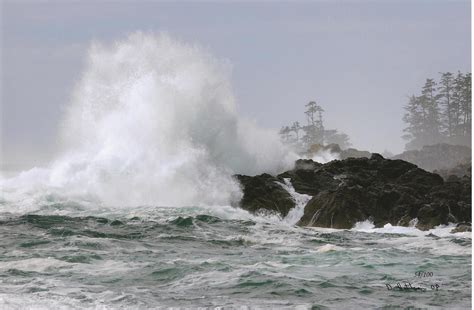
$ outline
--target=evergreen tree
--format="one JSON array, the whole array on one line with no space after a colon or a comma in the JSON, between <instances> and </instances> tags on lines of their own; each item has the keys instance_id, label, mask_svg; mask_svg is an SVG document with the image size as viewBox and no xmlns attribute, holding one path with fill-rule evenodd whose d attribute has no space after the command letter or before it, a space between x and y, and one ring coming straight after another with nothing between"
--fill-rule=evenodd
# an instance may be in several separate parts
<instances>
[{"instance_id":1,"label":"evergreen tree","mask_svg":"<svg viewBox=\"0 0 474 310\"><path fill-rule=\"evenodd\" d=\"M279 133L283 142L287 144L291 144L297 151L306 152L313 144L334 143L343 148L347 148L351 145L348 137L345 133L339 132L336 130L325 130L324 126L323 115L324 109L313 100L305 105L306 109L305 113L307 121L307 125L301 126L299 122L295 122L290 126L284 126L281 128ZM299 131L304 130L304 135L300 137ZM294 133L294 138L292 135Z\"/></svg>"},{"instance_id":2,"label":"evergreen tree","mask_svg":"<svg viewBox=\"0 0 474 310\"><path fill-rule=\"evenodd\" d=\"M464 99L463 90L464 75L459 71L453 82L453 94L452 98L453 120L453 136L457 137L462 136L461 122L462 116L462 108Z\"/></svg>"},{"instance_id":3,"label":"evergreen tree","mask_svg":"<svg viewBox=\"0 0 474 310\"><path fill-rule=\"evenodd\" d=\"M408 104L404 108L406 112L403 117L404 122L408 125L404 130L405 134L404 133L403 138L409 141L406 146L407 149L415 149L423 146L422 136L423 134L423 112L421 102L421 98L413 95L409 99Z\"/></svg>"},{"instance_id":4,"label":"evergreen tree","mask_svg":"<svg viewBox=\"0 0 474 310\"><path fill-rule=\"evenodd\" d=\"M453 90L454 85L453 74L449 72L445 73L441 73L441 78L438 89L439 93L438 96L440 103L443 107L442 113L443 129L443 133L449 137L454 136L454 119L456 112L454 109L452 102Z\"/></svg>"},{"instance_id":5,"label":"evergreen tree","mask_svg":"<svg viewBox=\"0 0 474 310\"><path fill-rule=\"evenodd\" d=\"M470 140L471 140L471 130L472 118L471 95L471 73L467 73L463 78L462 89L462 101L461 112L463 116L463 128L462 135Z\"/></svg>"},{"instance_id":6,"label":"evergreen tree","mask_svg":"<svg viewBox=\"0 0 474 310\"><path fill-rule=\"evenodd\" d=\"M310 101L309 103L304 106L308 109L303 113L305 113L307 117L307 121L308 125L315 125L317 121L316 117L317 117L319 113L319 117L321 117L322 108L314 101Z\"/></svg>"},{"instance_id":7,"label":"evergreen tree","mask_svg":"<svg viewBox=\"0 0 474 310\"><path fill-rule=\"evenodd\" d=\"M321 106L318 105L314 100L305 105L307 109L305 113L307 117L307 125L302 128L305 132L305 136L303 138L304 142L308 145L315 144L323 144L324 140L324 129L322 113L324 111Z\"/></svg>"},{"instance_id":8,"label":"evergreen tree","mask_svg":"<svg viewBox=\"0 0 474 310\"><path fill-rule=\"evenodd\" d=\"M403 121L407 124L407 127L403 130L405 133L403 136L404 139L409 140L413 140L420 136L421 132L421 125L420 127L422 117L421 112L420 106L418 98L413 94L409 99L408 104L404 108L406 112L403 117Z\"/></svg>"},{"instance_id":9,"label":"evergreen tree","mask_svg":"<svg viewBox=\"0 0 474 310\"><path fill-rule=\"evenodd\" d=\"M471 101L471 73L463 74L459 71L456 76L449 72L441 73L439 85L432 79L427 79L422 89L420 96L411 96L407 105L404 107L406 112L403 119L407 126L404 130L403 138L407 140L406 149L415 149L420 148L425 145L430 145L443 142L454 144L471 145L471 126L472 122Z\"/></svg>"},{"instance_id":10,"label":"evergreen tree","mask_svg":"<svg viewBox=\"0 0 474 310\"><path fill-rule=\"evenodd\" d=\"M403 138L410 141L406 145L406 149L418 149L425 145L431 145L439 142L441 138L440 129L441 124L439 112L438 101L439 98L436 93L436 82L432 79L427 79L423 87L421 96L411 96L408 103L405 107L406 112L403 119L407 126L404 130L405 134Z\"/></svg>"},{"instance_id":11,"label":"evergreen tree","mask_svg":"<svg viewBox=\"0 0 474 310\"><path fill-rule=\"evenodd\" d=\"M438 96L436 96L436 82L432 79L427 79L423 87L422 92L422 96L420 97L423 117L422 126L423 124L423 140L430 145L439 142L441 137L440 132L441 121L440 120L438 101Z\"/></svg>"},{"instance_id":12,"label":"evergreen tree","mask_svg":"<svg viewBox=\"0 0 474 310\"><path fill-rule=\"evenodd\" d=\"M454 129L455 135L455 142L469 145L471 138L471 125L472 121L471 102L471 73L463 74L459 71L453 83L453 109L455 109Z\"/></svg>"}]
</instances>

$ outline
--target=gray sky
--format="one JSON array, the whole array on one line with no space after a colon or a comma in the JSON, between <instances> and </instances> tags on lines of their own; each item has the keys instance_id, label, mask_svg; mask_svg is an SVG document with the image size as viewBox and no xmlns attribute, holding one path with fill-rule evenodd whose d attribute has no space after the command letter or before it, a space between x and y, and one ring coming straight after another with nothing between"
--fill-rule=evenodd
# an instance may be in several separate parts
<instances>
[{"instance_id":1,"label":"gray sky","mask_svg":"<svg viewBox=\"0 0 474 310\"><path fill-rule=\"evenodd\" d=\"M2 102L1 136L3 169L41 165L53 156L57 142L58 124L75 82L80 76L86 49L91 40L111 41L136 30L153 31L166 31L174 37L206 47L218 58L227 59L233 64L233 85L241 115L256 120L259 126L277 128L297 120L304 122L304 104L311 100L317 100L325 109L326 128L339 128L350 136L354 147L382 152L385 148L395 153L403 151L402 128L403 106L411 93L418 92L427 77L437 77L440 71L471 71L470 1L353 1L263 2L198 2L178 3L151 1L15 1L2 0L2 66L1 70Z\"/></svg>"}]
</instances>

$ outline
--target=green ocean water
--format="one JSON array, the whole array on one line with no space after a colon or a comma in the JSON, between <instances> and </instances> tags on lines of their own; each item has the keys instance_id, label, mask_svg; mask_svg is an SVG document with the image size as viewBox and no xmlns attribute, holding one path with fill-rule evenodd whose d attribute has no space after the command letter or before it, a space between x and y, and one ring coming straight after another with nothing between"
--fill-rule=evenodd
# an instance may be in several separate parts
<instances>
[{"instance_id":1,"label":"green ocean water","mask_svg":"<svg viewBox=\"0 0 474 310\"><path fill-rule=\"evenodd\" d=\"M433 309L471 309L471 233L449 234L450 228L440 227L428 232L421 232L414 228L390 227L374 229L366 222L351 230L318 229L294 227L275 217L258 217L230 207L199 208L195 207L181 208L149 207L111 210L103 209L92 210L59 204L31 213L1 213L0 221L0 309L120 309L179 308L299 309L395 309L407 307ZM423 291L410 289L396 290L397 283L427 289ZM416 277L418 271L430 272L432 276Z\"/></svg>"}]
</instances>

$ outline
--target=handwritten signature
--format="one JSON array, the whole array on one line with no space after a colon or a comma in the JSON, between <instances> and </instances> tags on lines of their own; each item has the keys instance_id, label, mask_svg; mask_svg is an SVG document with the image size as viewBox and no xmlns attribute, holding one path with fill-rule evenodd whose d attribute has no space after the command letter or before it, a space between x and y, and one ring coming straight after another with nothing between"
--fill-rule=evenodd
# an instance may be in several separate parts
<instances>
[{"instance_id":1,"label":"handwritten signature","mask_svg":"<svg viewBox=\"0 0 474 310\"><path fill-rule=\"evenodd\" d=\"M414 284L409 281L405 281L400 281L395 284L385 284L387 288L387 290L410 291L417 291L426 292L430 287L432 291L438 291L440 288L440 284L436 283L432 284L427 288L419 285L418 286ZM419 278L432 277L433 277L433 272L417 271L416 273L415 271L415 276Z\"/></svg>"}]
</instances>

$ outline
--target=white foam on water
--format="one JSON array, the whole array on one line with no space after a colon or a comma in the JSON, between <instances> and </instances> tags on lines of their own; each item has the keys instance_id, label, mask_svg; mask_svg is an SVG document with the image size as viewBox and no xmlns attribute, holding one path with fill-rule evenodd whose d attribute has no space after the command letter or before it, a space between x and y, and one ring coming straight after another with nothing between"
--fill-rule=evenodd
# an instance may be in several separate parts
<instances>
[{"instance_id":1,"label":"white foam on water","mask_svg":"<svg viewBox=\"0 0 474 310\"><path fill-rule=\"evenodd\" d=\"M371 221L367 220L365 221L356 223L351 230L355 231L371 233L379 233L400 234L404 234L414 236L425 236L432 235L440 237L456 236L461 237L471 238L472 236L471 232L451 233L451 232L456 226L456 224L442 225L437 226L432 229L425 231L420 230L413 226L406 227L402 226L394 226L389 223L380 228L375 228L375 225Z\"/></svg>"},{"instance_id":2,"label":"white foam on water","mask_svg":"<svg viewBox=\"0 0 474 310\"><path fill-rule=\"evenodd\" d=\"M44 272L46 271L65 267L68 268L72 267L75 264L66 262L52 258L30 258L26 259L10 261L4 261L0 262L0 270L4 270L15 269L23 271L38 272Z\"/></svg>"},{"instance_id":3,"label":"white foam on water","mask_svg":"<svg viewBox=\"0 0 474 310\"><path fill-rule=\"evenodd\" d=\"M301 194L296 191L291 183L289 178L284 178L284 183L278 182L292 197L295 203L295 207L290 210L287 215L282 222L291 225L295 225L300 220L304 213L304 209L306 205L312 197L311 195Z\"/></svg>"},{"instance_id":4,"label":"white foam on water","mask_svg":"<svg viewBox=\"0 0 474 310\"><path fill-rule=\"evenodd\" d=\"M49 167L32 169L12 178L3 178L0 182L3 203L0 208L9 208L8 212L28 212L52 201L73 201L119 207L124 206L157 205L161 206L228 205L241 199L240 185L230 176L235 173L254 174L265 172L274 173L291 168L297 156L280 143L277 132L258 128L254 122L239 117L230 81L231 67L228 62L219 60L200 47L180 42L165 34L150 34L138 32L112 44L94 42L89 50L83 74L74 91L61 125L62 151Z\"/></svg>"},{"instance_id":5,"label":"white foam on water","mask_svg":"<svg viewBox=\"0 0 474 310\"><path fill-rule=\"evenodd\" d=\"M420 230L414 227L410 227L394 226L388 223L381 228L376 228L372 222L367 221L357 223L351 231L370 233L392 234L403 235L403 237L393 238L380 238L375 241L379 243L388 244L394 247L407 251L428 252L434 255L471 255L471 247L463 246L452 241L453 239L458 238L472 239L472 232L451 233L452 229L456 227L456 224L442 225L437 226L432 229L425 231Z\"/></svg>"},{"instance_id":6,"label":"white foam on water","mask_svg":"<svg viewBox=\"0 0 474 310\"><path fill-rule=\"evenodd\" d=\"M0 309L19 310L46 310L55 309L59 310L82 309L95 309L100 310L113 309L113 307L104 305L99 303L89 306L85 305L76 299L63 296L57 296L54 299L50 297L44 298L40 296L32 294L0 294Z\"/></svg>"},{"instance_id":7,"label":"white foam on water","mask_svg":"<svg viewBox=\"0 0 474 310\"><path fill-rule=\"evenodd\" d=\"M326 244L323 246L319 247L316 251L320 253L324 253L332 251L339 251L343 249L344 248L331 244Z\"/></svg>"}]
</instances>

